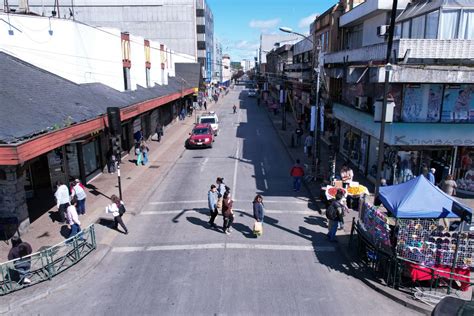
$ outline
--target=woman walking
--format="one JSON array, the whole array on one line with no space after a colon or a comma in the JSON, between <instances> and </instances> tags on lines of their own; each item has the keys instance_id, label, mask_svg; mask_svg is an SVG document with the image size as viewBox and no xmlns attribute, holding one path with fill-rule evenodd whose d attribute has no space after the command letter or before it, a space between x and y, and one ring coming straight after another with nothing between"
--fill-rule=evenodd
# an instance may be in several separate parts
<instances>
[{"instance_id":1,"label":"woman walking","mask_svg":"<svg viewBox=\"0 0 474 316\"><path fill-rule=\"evenodd\" d=\"M226 191L223 196L222 211L223 216L224 220L223 226L223 230L228 236L231 232L231 224L232 226L234 220L233 205L233 200L232 200L230 195L230 191Z\"/></svg>"},{"instance_id":2,"label":"woman walking","mask_svg":"<svg viewBox=\"0 0 474 316\"><path fill-rule=\"evenodd\" d=\"M70 236L69 234L68 239L74 236L80 232L81 232L80 222L79 220L78 213L76 208L78 201L76 196L73 196L71 200L70 204L67 209L66 217L69 225L71 229Z\"/></svg>"},{"instance_id":3,"label":"woman walking","mask_svg":"<svg viewBox=\"0 0 474 316\"><path fill-rule=\"evenodd\" d=\"M254 225L254 232L257 236L262 234L262 227L264 219L264 215L265 211L264 210L263 197L259 194L255 196L253 203L253 216L256 222Z\"/></svg>"},{"instance_id":4,"label":"woman walking","mask_svg":"<svg viewBox=\"0 0 474 316\"><path fill-rule=\"evenodd\" d=\"M122 217L126 210L123 201L119 200L121 199L115 195L112 195L110 199L111 199L112 203L106 207L106 213L111 213L114 217L114 222L115 224L114 229L118 230L118 226L120 223L120 225L123 229L125 234L128 234L128 230L124 223L122 219Z\"/></svg>"},{"instance_id":5,"label":"woman walking","mask_svg":"<svg viewBox=\"0 0 474 316\"><path fill-rule=\"evenodd\" d=\"M442 191L448 195L452 196L456 195L457 184L452 175L448 175L444 181L442 182L441 187Z\"/></svg>"}]
</instances>

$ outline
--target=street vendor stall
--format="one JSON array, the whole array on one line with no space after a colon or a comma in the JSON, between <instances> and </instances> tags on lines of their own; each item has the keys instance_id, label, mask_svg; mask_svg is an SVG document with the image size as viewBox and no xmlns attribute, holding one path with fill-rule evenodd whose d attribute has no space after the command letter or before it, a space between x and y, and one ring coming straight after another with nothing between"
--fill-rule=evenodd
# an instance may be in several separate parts
<instances>
[{"instance_id":1,"label":"street vendor stall","mask_svg":"<svg viewBox=\"0 0 474 316\"><path fill-rule=\"evenodd\" d=\"M471 223L472 210L446 194L430 182L422 175L405 183L381 188L379 198L382 203L383 207L372 206L365 202L362 205L357 228L376 246L390 252L404 264L404 269L413 282L428 280L449 278L460 283L458 287L465 291L469 286L470 270L473 266L474 252L474 232L462 231L463 223ZM457 220L457 226L450 225L452 220Z\"/></svg>"},{"instance_id":2,"label":"street vendor stall","mask_svg":"<svg viewBox=\"0 0 474 316\"><path fill-rule=\"evenodd\" d=\"M338 190L342 190L344 192L344 196L347 200L347 205L348 207L357 211L359 207L359 200L360 196L365 194L369 194L368 188L362 185L357 182L351 182L348 187L345 189L341 187L337 187L332 185L328 185L321 188L322 200L328 204L335 199L335 196Z\"/></svg>"}]
</instances>

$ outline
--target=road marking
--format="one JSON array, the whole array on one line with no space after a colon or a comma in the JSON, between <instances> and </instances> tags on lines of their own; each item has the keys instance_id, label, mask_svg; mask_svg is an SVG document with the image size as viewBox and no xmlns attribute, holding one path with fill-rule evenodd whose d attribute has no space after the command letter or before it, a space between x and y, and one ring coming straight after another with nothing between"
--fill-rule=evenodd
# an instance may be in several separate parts
<instances>
[{"instance_id":1,"label":"road marking","mask_svg":"<svg viewBox=\"0 0 474 316\"><path fill-rule=\"evenodd\" d=\"M207 161L210 159L206 157L202 163L201 164L200 170L201 174L203 172L207 162Z\"/></svg>"},{"instance_id":2,"label":"road marking","mask_svg":"<svg viewBox=\"0 0 474 316\"><path fill-rule=\"evenodd\" d=\"M239 159L240 143L240 139L237 139L237 147L235 155L234 166L233 184L232 191L232 199L236 200L236 191L237 173ZM240 119L240 115L239 113L239 117Z\"/></svg>"},{"instance_id":3,"label":"road marking","mask_svg":"<svg viewBox=\"0 0 474 316\"><path fill-rule=\"evenodd\" d=\"M265 176L265 169L263 165L263 162L260 163L261 167L262 175Z\"/></svg>"},{"instance_id":4,"label":"road marking","mask_svg":"<svg viewBox=\"0 0 474 316\"><path fill-rule=\"evenodd\" d=\"M154 205L173 204L191 204L202 203L206 203L209 201L205 200L189 200L187 201L154 201L147 203L150 205ZM264 200L264 204L271 203L282 203L301 204L306 204L310 202L309 200L293 199L291 200ZM248 202L252 200L241 200L233 199L235 203L236 202Z\"/></svg>"},{"instance_id":5,"label":"road marking","mask_svg":"<svg viewBox=\"0 0 474 316\"><path fill-rule=\"evenodd\" d=\"M261 250L288 251L302 251L325 252L332 252L336 251L336 248L332 246L315 246L289 245L267 244L255 244L233 243L211 243L209 244L193 244L171 245L148 246L136 247L116 247L112 248L112 252L119 253L145 252L160 251L200 250L215 249L238 249Z\"/></svg>"},{"instance_id":6,"label":"road marking","mask_svg":"<svg viewBox=\"0 0 474 316\"><path fill-rule=\"evenodd\" d=\"M268 180L264 179L264 185L266 190L268 190L268 186L267 181Z\"/></svg>"},{"instance_id":7,"label":"road marking","mask_svg":"<svg viewBox=\"0 0 474 316\"><path fill-rule=\"evenodd\" d=\"M143 211L139 214L142 215L160 215L179 214L185 212L194 212L207 214L208 212L209 211L205 210L183 209L181 210L173 210L151 211ZM303 210L304 211L292 210L265 210L266 215L267 214L288 214L311 215L315 215L319 212L315 211ZM234 209L235 212L244 213L246 213L251 215L254 214L246 211L247 210L240 209Z\"/></svg>"}]
</instances>

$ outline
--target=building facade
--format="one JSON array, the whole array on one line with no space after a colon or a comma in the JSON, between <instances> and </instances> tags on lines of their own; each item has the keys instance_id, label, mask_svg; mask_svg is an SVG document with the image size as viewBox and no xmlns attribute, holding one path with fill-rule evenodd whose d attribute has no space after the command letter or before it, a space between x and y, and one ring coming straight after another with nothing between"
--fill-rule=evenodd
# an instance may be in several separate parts
<instances>
[{"instance_id":1,"label":"building facade","mask_svg":"<svg viewBox=\"0 0 474 316\"><path fill-rule=\"evenodd\" d=\"M474 44L474 19L472 3L455 1L424 1L400 1L389 71L388 104L384 142L385 152L382 176L392 183L404 182L422 173L428 168L436 168L436 183L444 179L450 173L457 179L460 192L474 195L474 167L472 163L474 156L474 74L473 52ZM385 61L387 47L386 30L390 19L391 1L369 0L356 5L349 3L339 21L340 32L339 47L334 47L323 56L324 70L331 80L328 104L332 104L332 113L338 125L334 130L338 140L339 151L370 179L376 178L382 100L384 95Z\"/></svg>"},{"instance_id":2,"label":"building facade","mask_svg":"<svg viewBox=\"0 0 474 316\"><path fill-rule=\"evenodd\" d=\"M222 57L222 85L227 86L229 86L232 78L231 59L229 55L225 54Z\"/></svg>"}]
</instances>

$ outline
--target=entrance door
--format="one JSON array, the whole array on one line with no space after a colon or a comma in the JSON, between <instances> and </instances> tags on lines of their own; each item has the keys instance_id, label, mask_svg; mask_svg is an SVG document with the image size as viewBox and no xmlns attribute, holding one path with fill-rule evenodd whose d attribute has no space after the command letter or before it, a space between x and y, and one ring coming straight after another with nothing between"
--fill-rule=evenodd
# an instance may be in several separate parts
<instances>
[{"instance_id":1,"label":"entrance door","mask_svg":"<svg viewBox=\"0 0 474 316\"><path fill-rule=\"evenodd\" d=\"M33 222L46 212L52 208L55 204L54 192L52 188L48 160L46 155L42 155L36 160L30 164L29 168L25 169L27 184L33 193L27 196L27 203L30 222Z\"/></svg>"}]
</instances>

